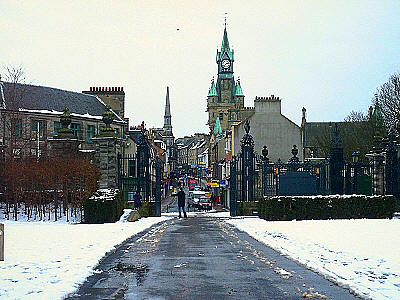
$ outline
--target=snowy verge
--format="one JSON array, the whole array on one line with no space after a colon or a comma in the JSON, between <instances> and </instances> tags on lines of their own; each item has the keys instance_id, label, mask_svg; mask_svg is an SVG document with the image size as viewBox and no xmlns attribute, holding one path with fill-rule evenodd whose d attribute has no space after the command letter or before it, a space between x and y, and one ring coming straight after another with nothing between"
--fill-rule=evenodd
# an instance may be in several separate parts
<instances>
[{"instance_id":1,"label":"snowy verge","mask_svg":"<svg viewBox=\"0 0 400 300\"><path fill-rule=\"evenodd\" d=\"M23 222L5 222L5 261L0 261L0 299L60 299L64 296L75 291L78 286L89 276L93 274L93 269L107 252L114 250L116 246L131 236L140 232L158 223L169 219L169 217L150 217L141 219L135 222L112 223L106 224L74 224Z\"/></svg>"},{"instance_id":2,"label":"snowy verge","mask_svg":"<svg viewBox=\"0 0 400 300\"><path fill-rule=\"evenodd\" d=\"M303 221L281 221L271 222L255 218L236 218L224 221L235 226L240 230L246 232L254 238L298 262L349 289L366 299L400 299L400 264L398 251L400 247L400 220L396 219L390 220L386 219L374 220L367 219L351 220L325 220Z\"/></svg>"}]
</instances>

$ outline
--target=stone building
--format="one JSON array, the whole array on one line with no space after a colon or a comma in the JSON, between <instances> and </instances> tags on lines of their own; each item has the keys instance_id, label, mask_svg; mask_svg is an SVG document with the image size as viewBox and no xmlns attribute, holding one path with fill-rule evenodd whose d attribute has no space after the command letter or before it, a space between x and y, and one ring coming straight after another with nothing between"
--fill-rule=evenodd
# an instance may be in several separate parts
<instances>
[{"instance_id":1,"label":"stone building","mask_svg":"<svg viewBox=\"0 0 400 300\"><path fill-rule=\"evenodd\" d=\"M97 96L69 91L48 87L6 82L0 82L0 141L4 147L3 154L9 150L14 152L10 155L17 156L32 155L37 157L52 150L49 141L58 135L58 132L61 128L60 118L66 106L69 110L71 119L70 127L74 137L78 142L80 150L94 150L95 146L92 139L99 134L106 125L102 122L103 114L107 109L106 104ZM113 120L110 126L117 137L123 137L125 133L126 122L117 114L111 110Z\"/></svg>"},{"instance_id":2,"label":"stone building","mask_svg":"<svg viewBox=\"0 0 400 300\"><path fill-rule=\"evenodd\" d=\"M193 174L193 169L197 167L196 165L201 163L202 167L204 164L204 169L208 168L207 167L207 162L204 162L204 157L208 157L208 153L209 135L202 133L196 133L191 136L186 136L182 138L178 138L176 141L177 151L177 155L178 171L182 174ZM203 144L201 143L205 142L202 146L200 150L197 147L195 152L193 146ZM206 150L207 154L205 152Z\"/></svg>"},{"instance_id":3,"label":"stone building","mask_svg":"<svg viewBox=\"0 0 400 300\"><path fill-rule=\"evenodd\" d=\"M100 99L107 105L109 105L114 112L118 114L123 121L125 118L125 93L123 87L90 87L88 91L82 91L82 93L96 96Z\"/></svg>"},{"instance_id":4,"label":"stone building","mask_svg":"<svg viewBox=\"0 0 400 300\"><path fill-rule=\"evenodd\" d=\"M281 99L273 95L269 97L257 97L254 101L254 112L247 118L250 122L251 129L250 133L253 137L255 142L254 149L260 154L263 146L266 145L269 150L269 159L274 162L280 159L285 163L292 157L291 150L294 144L298 149L302 149L302 136L301 127L283 115L281 111ZM245 133L244 126L245 121L232 126L232 154L237 155L240 151L240 142ZM303 160L303 153L300 152L298 156L300 160Z\"/></svg>"}]
</instances>

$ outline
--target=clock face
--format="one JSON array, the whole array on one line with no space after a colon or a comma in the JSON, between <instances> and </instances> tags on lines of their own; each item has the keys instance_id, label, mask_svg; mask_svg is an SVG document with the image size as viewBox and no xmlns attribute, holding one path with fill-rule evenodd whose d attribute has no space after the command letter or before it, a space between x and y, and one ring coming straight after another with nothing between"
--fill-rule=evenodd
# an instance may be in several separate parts
<instances>
[{"instance_id":1,"label":"clock face","mask_svg":"<svg viewBox=\"0 0 400 300\"><path fill-rule=\"evenodd\" d=\"M223 59L221 64L224 70L228 70L230 67L230 61L226 59L224 61Z\"/></svg>"}]
</instances>

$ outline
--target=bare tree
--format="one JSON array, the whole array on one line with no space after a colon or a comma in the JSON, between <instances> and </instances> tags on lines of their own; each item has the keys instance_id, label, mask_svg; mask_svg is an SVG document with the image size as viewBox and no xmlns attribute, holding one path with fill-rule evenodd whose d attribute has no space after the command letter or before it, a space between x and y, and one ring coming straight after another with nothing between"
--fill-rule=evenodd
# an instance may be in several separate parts
<instances>
[{"instance_id":1,"label":"bare tree","mask_svg":"<svg viewBox=\"0 0 400 300\"><path fill-rule=\"evenodd\" d=\"M383 126L372 112L367 113L352 111L344 120L338 124L339 130L339 137L342 143L344 154L346 160L352 160L352 152L359 152L362 160L366 161L365 154L372 150L375 136L385 137ZM314 137L317 154L324 157L328 157L329 155L333 137L333 130L334 122L329 126L322 127L318 134Z\"/></svg>"},{"instance_id":2,"label":"bare tree","mask_svg":"<svg viewBox=\"0 0 400 300\"><path fill-rule=\"evenodd\" d=\"M377 135L377 124L374 117L371 113L365 114L362 112L358 112L352 111L344 120L343 132L344 130L343 138L344 154L347 159L351 160L352 153L356 151L360 153L360 158L365 161L367 161L365 154L372 150L373 146L374 140L375 135Z\"/></svg>"},{"instance_id":3,"label":"bare tree","mask_svg":"<svg viewBox=\"0 0 400 300\"><path fill-rule=\"evenodd\" d=\"M400 75L396 73L391 75L388 81L378 88L373 101L382 114L384 124L388 130L395 128L400 122Z\"/></svg>"}]
</instances>

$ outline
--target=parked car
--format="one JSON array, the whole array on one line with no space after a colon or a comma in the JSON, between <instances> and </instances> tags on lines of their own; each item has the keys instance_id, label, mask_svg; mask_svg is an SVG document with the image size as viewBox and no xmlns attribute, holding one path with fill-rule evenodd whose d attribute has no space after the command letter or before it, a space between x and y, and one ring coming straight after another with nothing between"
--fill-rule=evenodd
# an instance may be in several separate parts
<instances>
[{"instance_id":1,"label":"parked car","mask_svg":"<svg viewBox=\"0 0 400 300\"><path fill-rule=\"evenodd\" d=\"M202 191L194 191L189 193L192 193L193 197L192 198L192 206L195 207L200 208L199 205L199 201L201 197L205 197L206 196L206 192Z\"/></svg>"},{"instance_id":2,"label":"parked car","mask_svg":"<svg viewBox=\"0 0 400 300\"><path fill-rule=\"evenodd\" d=\"M199 208L203 210L211 210L212 208L212 203L210 198L205 196L201 196L199 200Z\"/></svg>"}]
</instances>

